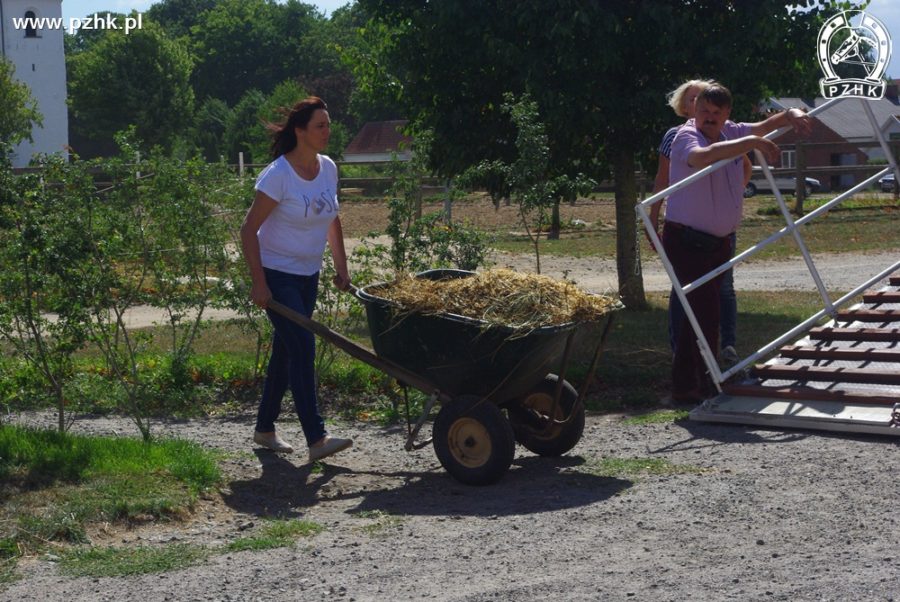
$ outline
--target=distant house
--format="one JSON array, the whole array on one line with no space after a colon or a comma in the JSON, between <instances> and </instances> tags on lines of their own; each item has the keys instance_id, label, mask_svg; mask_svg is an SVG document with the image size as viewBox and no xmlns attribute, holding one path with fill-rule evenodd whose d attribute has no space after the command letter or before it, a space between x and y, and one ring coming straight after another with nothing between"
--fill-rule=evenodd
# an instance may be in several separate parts
<instances>
[{"instance_id":1,"label":"distant house","mask_svg":"<svg viewBox=\"0 0 900 602\"><path fill-rule=\"evenodd\" d=\"M867 102L875 118L877 128L883 132L887 140L900 140L900 103L897 92L897 84L889 85L884 99L864 101L857 99L847 99L814 116L812 136L803 139L804 166L811 168L829 166L861 166L871 162L883 161L885 156L881 146L877 144L876 134L861 103ZM769 99L768 108L778 111L793 107L811 110L827 102L824 98L808 99L785 97ZM847 188L864 179L867 175L860 173L846 173L821 178L824 190ZM796 149L789 148L782 151L781 167L796 167ZM780 145L793 145L798 141L794 132L788 132L774 139Z\"/></svg>"},{"instance_id":2,"label":"distant house","mask_svg":"<svg viewBox=\"0 0 900 602\"><path fill-rule=\"evenodd\" d=\"M345 149L343 155L343 163L367 163L390 162L395 154L400 161L408 161L411 156L410 146L413 138L402 134L402 130L407 124L408 120L392 120L366 123Z\"/></svg>"}]
</instances>

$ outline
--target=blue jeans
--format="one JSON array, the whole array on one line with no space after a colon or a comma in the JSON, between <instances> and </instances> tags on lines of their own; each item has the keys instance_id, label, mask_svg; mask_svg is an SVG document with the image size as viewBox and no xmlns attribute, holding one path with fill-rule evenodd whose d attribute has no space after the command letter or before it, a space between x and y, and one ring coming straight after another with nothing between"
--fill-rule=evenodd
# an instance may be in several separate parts
<instances>
[{"instance_id":1,"label":"blue jeans","mask_svg":"<svg viewBox=\"0 0 900 602\"><path fill-rule=\"evenodd\" d=\"M734 285L733 268L721 274L719 295L720 307L720 338L721 348L736 345L736 317L737 311L736 296ZM670 347L674 353L675 343L678 339L679 329L685 318L685 314L679 299L676 295L673 287L670 292L669 313L669 337ZM734 256L736 245L736 233L730 235L731 248L730 258Z\"/></svg>"},{"instance_id":2,"label":"blue jeans","mask_svg":"<svg viewBox=\"0 0 900 602\"><path fill-rule=\"evenodd\" d=\"M271 352L257 418L256 432L270 432L276 429L274 424L280 413L282 399L289 385L293 396L295 408L308 445L315 443L326 435L323 419L319 413L314 365L315 355L315 338L313 334L290 320L268 309L267 314L274 328ZM308 276L295 275L271 269L264 268L266 281L274 300L308 317L312 316L317 296L319 273Z\"/></svg>"}]
</instances>

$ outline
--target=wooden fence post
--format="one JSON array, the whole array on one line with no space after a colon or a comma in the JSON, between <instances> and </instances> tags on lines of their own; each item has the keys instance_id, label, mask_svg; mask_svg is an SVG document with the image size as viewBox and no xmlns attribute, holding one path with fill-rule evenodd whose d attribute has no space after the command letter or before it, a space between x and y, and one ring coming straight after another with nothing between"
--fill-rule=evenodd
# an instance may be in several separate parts
<instances>
[{"instance_id":1,"label":"wooden fence post","mask_svg":"<svg viewBox=\"0 0 900 602\"><path fill-rule=\"evenodd\" d=\"M802 143L798 141L795 145L795 168L796 172L795 191L795 214L801 217L804 213L804 203L806 196L806 187L804 171L805 164L804 153L804 147Z\"/></svg>"}]
</instances>

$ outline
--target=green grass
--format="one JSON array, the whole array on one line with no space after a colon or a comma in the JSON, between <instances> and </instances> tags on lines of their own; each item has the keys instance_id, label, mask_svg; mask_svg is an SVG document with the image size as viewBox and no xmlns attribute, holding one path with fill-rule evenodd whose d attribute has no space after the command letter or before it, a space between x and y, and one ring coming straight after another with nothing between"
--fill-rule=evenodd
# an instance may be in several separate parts
<instances>
[{"instance_id":1,"label":"green grass","mask_svg":"<svg viewBox=\"0 0 900 602\"><path fill-rule=\"evenodd\" d=\"M668 295L654 293L648 295L649 309L642 311L619 311L614 314L614 321L598 366L594 386L585 400L588 410L607 412L616 411L639 412L657 408L660 400L670 392L671 352L668 345L667 316ZM738 295L737 350L740 355L745 356L766 344L819 310L819 298L816 294L794 291L767 292L759 291L740 291ZM583 380L586 367L599 335L597 331L586 330L576 342L573 364L567 378L578 388Z\"/></svg>"},{"instance_id":2,"label":"green grass","mask_svg":"<svg viewBox=\"0 0 900 602\"><path fill-rule=\"evenodd\" d=\"M187 544L172 544L159 547L149 547L145 546L133 547L78 548L64 553L61 558L60 569L63 574L76 577L117 577L164 572L188 567L204 562L213 552L206 547Z\"/></svg>"},{"instance_id":3,"label":"green grass","mask_svg":"<svg viewBox=\"0 0 900 602\"><path fill-rule=\"evenodd\" d=\"M860 194L852 198L843 201L837 206L829 210L836 212L879 209L896 209L900 207L892 195L876 194ZM758 197L757 203L760 207L756 210L759 215L776 215L780 217L781 213L774 196L767 195ZM832 201L838 195L831 193L816 195L805 199L803 206L804 212L808 213ZM796 203L795 198L788 196L784 199L789 210L793 210Z\"/></svg>"},{"instance_id":4,"label":"green grass","mask_svg":"<svg viewBox=\"0 0 900 602\"><path fill-rule=\"evenodd\" d=\"M86 544L88 525L109 521L127 522L176 519L188 513L201 493L217 484L221 478L215 457L194 443L180 440L161 440L148 443L129 438L76 436L6 425L0 427L0 497L4 502L0 510L0 560L10 560L22 553L36 553L51 543Z\"/></svg>"},{"instance_id":5,"label":"green grass","mask_svg":"<svg viewBox=\"0 0 900 602\"><path fill-rule=\"evenodd\" d=\"M263 550L291 546L299 537L311 537L323 531L324 527L317 523L305 520L275 520L267 523L258 534L248 537L240 538L227 545L227 551Z\"/></svg>"},{"instance_id":6,"label":"green grass","mask_svg":"<svg viewBox=\"0 0 900 602\"><path fill-rule=\"evenodd\" d=\"M590 461L578 470L600 477L620 477L659 476L681 474L695 474L702 473L705 469L687 465L679 465L662 458L612 458Z\"/></svg>"},{"instance_id":7,"label":"green grass","mask_svg":"<svg viewBox=\"0 0 900 602\"><path fill-rule=\"evenodd\" d=\"M687 418L689 414L689 410L663 410L650 412L628 417L622 420L623 424L630 425L661 424L670 423Z\"/></svg>"},{"instance_id":8,"label":"green grass","mask_svg":"<svg viewBox=\"0 0 900 602\"><path fill-rule=\"evenodd\" d=\"M61 555L60 565L62 573L70 576L117 577L163 572L181 569L199 564L213 555L244 551L257 551L289 546L299 538L313 536L323 531L323 526L307 520L273 520L267 522L257 535L238 539L225 546L211 547L189 544L172 544L156 547L145 546L129 547L79 547L64 551Z\"/></svg>"},{"instance_id":9,"label":"green grass","mask_svg":"<svg viewBox=\"0 0 900 602\"><path fill-rule=\"evenodd\" d=\"M358 530L371 537L378 537L386 535L388 531L392 530L400 526L403 523L401 517L379 510L372 510L370 511L362 511L354 514L354 518L367 521L365 525L358 527Z\"/></svg>"},{"instance_id":10,"label":"green grass","mask_svg":"<svg viewBox=\"0 0 900 602\"><path fill-rule=\"evenodd\" d=\"M832 211L802 228L802 235L811 252L830 252L832 253L900 249L900 242L895 233L897 206L884 201L858 200L854 210ZM540 245L541 254L561 256L614 258L616 253L616 235L615 228L589 232L564 232L559 241L541 240ZM783 228L785 223L779 212L773 214L772 201L762 198L747 203L763 214L744 219L738 231L738 251L744 250L750 244L763 240ZM800 252L791 235L753 256L753 260L785 259L800 256ZM507 235L499 238L492 246L502 251L533 255L533 244L526 238ZM643 257L653 257L654 252L641 234L641 252ZM833 197L809 201L805 206L808 212Z\"/></svg>"}]
</instances>

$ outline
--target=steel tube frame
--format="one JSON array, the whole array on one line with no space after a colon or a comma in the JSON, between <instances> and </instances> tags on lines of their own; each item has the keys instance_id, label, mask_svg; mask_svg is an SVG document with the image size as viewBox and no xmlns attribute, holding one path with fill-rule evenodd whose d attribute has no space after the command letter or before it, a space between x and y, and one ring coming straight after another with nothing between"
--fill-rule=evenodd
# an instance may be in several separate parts
<instances>
[{"instance_id":1,"label":"steel tube frame","mask_svg":"<svg viewBox=\"0 0 900 602\"><path fill-rule=\"evenodd\" d=\"M833 303L830 298L800 232L799 227L822 215L851 196L870 185L882 176L891 171L895 172L900 185L900 172L887 143L866 100L860 99L875 134L886 156L890 166L839 195L829 202L797 220L793 219L775 182L770 168L759 151L755 151L763 172L775 195L786 223L785 227L759 243L752 246L703 276L685 285L680 283L646 209L672 193L722 167L733 159L724 159L705 168L653 195L636 206L636 210L643 222L652 243L657 251L675 292L681 303L689 323L697 336L697 342L704 361L718 391L722 392L721 383L785 342L805 331L826 315L832 315L836 309L873 284L900 267L900 261ZM699 323L685 296L689 293L788 234L792 234L800 249L807 267L823 300L824 308L788 332L758 350L723 373L719 368L716 358L700 328ZM812 110L807 114L812 117L848 99L837 97ZM791 129L787 126L766 134L765 138L772 139Z\"/></svg>"}]
</instances>

